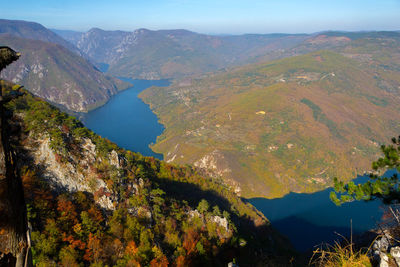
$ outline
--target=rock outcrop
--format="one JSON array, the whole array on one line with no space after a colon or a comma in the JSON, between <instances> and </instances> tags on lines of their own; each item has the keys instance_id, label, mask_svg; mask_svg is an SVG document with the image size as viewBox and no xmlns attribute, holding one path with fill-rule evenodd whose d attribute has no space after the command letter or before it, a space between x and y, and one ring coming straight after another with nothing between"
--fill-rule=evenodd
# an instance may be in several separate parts
<instances>
[{"instance_id":1,"label":"rock outcrop","mask_svg":"<svg viewBox=\"0 0 400 267\"><path fill-rule=\"evenodd\" d=\"M371 250L371 258L373 259L377 266L384 267L400 266L400 248L399 244L397 240L391 236L388 230L384 230L384 234L373 242Z\"/></svg>"},{"instance_id":2,"label":"rock outcrop","mask_svg":"<svg viewBox=\"0 0 400 267\"><path fill-rule=\"evenodd\" d=\"M68 161L64 163L57 160L58 156L50 146L50 141L48 137L38 140L29 139L30 143L34 142L34 147L27 148L30 156L36 166L40 166L43 177L50 183L55 190L60 190L71 192L75 192L80 191L89 192L93 194L98 191L102 191L104 195L95 200L102 208L110 210L114 209L112 198L106 196L110 194L105 183L102 179L99 179L96 173L90 171L90 167L96 162L95 146L90 139L84 139L84 144L82 147L82 158L73 157L71 156Z\"/></svg>"}]
</instances>

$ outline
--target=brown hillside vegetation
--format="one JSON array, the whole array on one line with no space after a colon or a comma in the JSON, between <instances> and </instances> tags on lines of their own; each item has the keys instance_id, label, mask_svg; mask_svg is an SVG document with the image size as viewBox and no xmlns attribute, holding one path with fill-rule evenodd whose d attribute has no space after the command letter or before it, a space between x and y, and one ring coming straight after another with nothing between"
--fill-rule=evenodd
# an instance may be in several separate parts
<instances>
[{"instance_id":1,"label":"brown hillside vegetation","mask_svg":"<svg viewBox=\"0 0 400 267\"><path fill-rule=\"evenodd\" d=\"M398 69L385 67L385 62L392 61L379 46L368 47L345 48L347 53L365 53L368 48L372 58L368 63L330 51L318 51L308 54L260 64L249 65L238 69L200 79L193 79L191 84L174 84L168 88L150 88L140 95L149 104L166 128L153 147L156 152L163 153L166 160L178 163L188 163L211 169L214 174L220 175L246 197L277 197L289 192L311 192L331 185L334 176L351 178L369 168L379 149L379 144L398 134L400 127L398 122L400 118L399 109L400 100L398 91L400 84Z\"/></svg>"}]
</instances>

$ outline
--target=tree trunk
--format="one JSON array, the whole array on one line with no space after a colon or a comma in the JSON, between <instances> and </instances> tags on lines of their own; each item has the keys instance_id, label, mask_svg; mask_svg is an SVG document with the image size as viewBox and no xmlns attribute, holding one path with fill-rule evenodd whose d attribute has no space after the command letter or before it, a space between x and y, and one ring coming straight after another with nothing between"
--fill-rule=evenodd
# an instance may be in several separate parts
<instances>
[{"instance_id":1,"label":"tree trunk","mask_svg":"<svg viewBox=\"0 0 400 267\"><path fill-rule=\"evenodd\" d=\"M26 208L22 183L21 179L17 173L15 165L15 157L9 143L9 128L4 107L4 98L0 89L0 266L14 266L23 267L32 266L32 261L29 256L30 246L27 223Z\"/></svg>"}]
</instances>

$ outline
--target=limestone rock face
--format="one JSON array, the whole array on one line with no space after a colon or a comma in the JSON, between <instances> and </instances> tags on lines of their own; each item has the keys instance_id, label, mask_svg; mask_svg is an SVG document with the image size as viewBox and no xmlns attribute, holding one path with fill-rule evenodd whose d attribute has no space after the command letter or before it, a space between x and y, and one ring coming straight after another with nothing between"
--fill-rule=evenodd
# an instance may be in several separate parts
<instances>
[{"instance_id":1,"label":"limestone rock face","mask_svg":"<svg viewBox=\"0 0 400 267\"><path fill-rule=\"evenodd\" d=\"M215 150L211 153L207 154L200 159L194 163L194 166L201 168L212 170L213 170L216 175L221 176L222 176L227 173L231 172L231 170L227 167L227 163L224 156L220 151L216 150Z\"/></svg>"},{"instance_id":2,"label":"limestone rock face","mask_svg":"<svg viewBox=\"0 0 400 267\"><path fill-rule=\"evenodd\" d=\"M389 247L389 241L386 237L382 237L382 238L376 240L373 245L373 250L375 251L382 252L386 252Z\"/></svg>"},{"instance_id":3,"label":"limestone rock face","mask_svg":"<svg viewBox=\"0 0 400 267\"><path fill-rule=\"evenodd\" d=\"M392 257L396 262L399 267L400 263L400 247L398 246L396 247L392 247L390 250L390 254Z\"/></svg>"},{"instance_id":4,"label":"limestone rock face","mask_svg":"<svg viewBox=\"0 0 400 267\"><path fill-rule=\"evenodd\" d=\"M121 168L121 160L118 154L114 149L113 152L112 150L109 157L110 163L110 164L116 167L117 168Z\"/></svg>"},{"instance_id":5,"label":"limestone rock face","mask_svg":"<svg viewBox=\"0 0 400 267\"><path fill-rule=\"evenodd\" d=\"M380 260L379 267L387 267L391 266L389 264L389 258L385 253L381 253L380 258Z\"/></svg>"},{"instance_id":6,"label":"limestone rock face","mask_svg":"<svg viewBox=\"0 0 400 267\"><path fill-rule=\"evenodd\" d=\"M213 222L217 223L219 225L224 228L225 228L226 231L228 231L228 221L225 217L217 216L212 216L211 218Z\"/></svg>"},{"instance_id":7,"label":"limestone rock face","mask_svg":"<svg viewBox=\"0 0 400 267\"><path fill-rule=\"evenodd\" d=\"M389 232L385 229L385 235L381 237L376 239L373 244L371 253L374 260L378 265L377 266L383 267L400 266L400 247L395 239L390 236Z\"/></svg>"},{"instance_id":8,"label":"limestone rock face","mask_svg":"<svg viewBox=\"0 0 400 267\"><path fill-rule=\"evenodd\" d=\"M29 148L30 152L35 164L41 166L42 170L44 176L56 190L59 189L66 190L71 192L82 191L93 193L102 189L104 193L108 192L107 187L104 181L98 178L96 174L90 171L90 166L95 162L96 158L95 146L90 139L86 138L82 146L83 150L83 158L79 158L71 156L69 157L69 161L65 163L57 160L56 154L50 147L50 141L48 137L35 141L31 140L36 144ZM113 210L114 209L113 202L111 198L104 195L98 199L97 202L102 208Z\"/></svg>"}]
</instances>

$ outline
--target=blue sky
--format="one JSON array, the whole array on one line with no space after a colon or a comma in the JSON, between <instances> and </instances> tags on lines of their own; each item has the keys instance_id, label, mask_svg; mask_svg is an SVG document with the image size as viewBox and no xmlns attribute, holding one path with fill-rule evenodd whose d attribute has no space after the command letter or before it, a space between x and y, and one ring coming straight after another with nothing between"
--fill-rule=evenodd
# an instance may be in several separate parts
<instances>
[{"instance_id":1,"label":"blue sky","mask_svg":"<svg viewBox=\"0 0 400 267\"><path fill-rule=\"evenodd\" d=\"M349 31L366 30L400 30L400 0L68 0L2 0L0 18L11 19L19 19L38 22L49 28L65 29L85 31L93 27L97 27L108 30L133 30L138 28L163 29L184 28L198 32L219 34L260 33L285 32L289 33L314 32L325 30L345 30Z\"/></svg>"}]
</instances>

